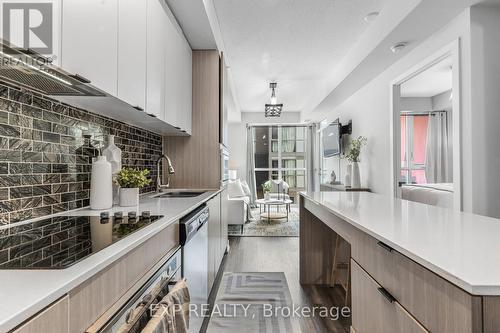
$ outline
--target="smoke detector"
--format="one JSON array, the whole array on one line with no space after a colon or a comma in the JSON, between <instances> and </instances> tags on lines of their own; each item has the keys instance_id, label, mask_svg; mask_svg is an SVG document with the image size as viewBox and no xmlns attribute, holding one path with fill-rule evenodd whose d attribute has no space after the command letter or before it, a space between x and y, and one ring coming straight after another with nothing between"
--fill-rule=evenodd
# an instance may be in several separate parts
<instances>
[{"instance_id":1,"label":"smoke detector","mask_svg":"<svg viewBox=\"0 0 500 333\"><path fill-rule=\"evenodd\" d=\"M371 12L369 13L363 18L365 22L370 23L376 20L380 13L376 11L375 12Z\"/></svg>"},{"instance_id":2,"label":"smoke detector","mask_svg":"<svg viewBox=\"0 0 500 333\"><path fill-rule=\"evenodd\" d=\"M390 49L394 54L401 52L407 45L407 43L405 42L399 42L390 47Z\"/></svg>"}]
</instances>

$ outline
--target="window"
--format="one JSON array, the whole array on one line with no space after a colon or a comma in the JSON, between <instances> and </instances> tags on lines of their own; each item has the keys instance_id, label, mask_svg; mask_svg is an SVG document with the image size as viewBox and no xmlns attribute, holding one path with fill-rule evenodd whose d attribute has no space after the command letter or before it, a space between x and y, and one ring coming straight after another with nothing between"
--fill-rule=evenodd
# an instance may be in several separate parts
<instances>
[{"instance_id":1,"label":"window","mask_svg":"<svg viewBox=\"0 0 500 333\"><path fill-rule=\"evenodd\" d=\"M400 182L406 184L421 184L427 182L425 172L427 138L427 132L429 116L427 115L401 115L400 119L401 123L401 177Z\"/></svg>"},{"instance_id":2,"label":"window","mask_svg":"<svg viewBox=\"0 0 500 333\"><path fill-rule=\"evenodd\" d=\"M298 192L305 190L306 186L306 156L305 149L306 127L302 126L279 126L262 126L254 127L254 141L255 169L257 193L259 197L263 197L262 188L262 184L271 179L282 179L290 185L289 193L291 197L295 196Z\"/></svg>"}]
</instances>

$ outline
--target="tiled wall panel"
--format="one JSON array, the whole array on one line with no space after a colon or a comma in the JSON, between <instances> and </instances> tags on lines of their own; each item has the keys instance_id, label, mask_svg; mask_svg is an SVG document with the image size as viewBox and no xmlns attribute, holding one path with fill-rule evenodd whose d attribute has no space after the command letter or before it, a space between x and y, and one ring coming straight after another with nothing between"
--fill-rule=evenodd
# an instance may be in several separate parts
<instances>
[{"instance_id":1,"label":"tiled wall panel","mask_svg":"<svg viewBox=\"0 0 500 333\"><path fill-rule=\"evenodd\" d=\"M151 184L141 191L149 192L155 189L156 172L155 161L162 153L162 136L109 118L63 104L36 93L0 82L0 224L13 223L89 205L89 198L91 167L92 158L98 154L98 149L105 147L108 133L116 135L115 144L122 149L123 166L151 169Z\"/></svg>"}]
</instances>

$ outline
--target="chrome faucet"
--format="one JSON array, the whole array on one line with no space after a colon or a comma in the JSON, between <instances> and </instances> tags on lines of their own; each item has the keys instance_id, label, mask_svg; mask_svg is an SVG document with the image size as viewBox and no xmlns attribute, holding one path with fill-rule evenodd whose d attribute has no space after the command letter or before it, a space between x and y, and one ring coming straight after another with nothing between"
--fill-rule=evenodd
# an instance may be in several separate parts
<instances>
[{"instance_id":1,"label":"chrome faucet","mask_svg":"<svg viewBox=\"0 0 500 333\"><path fill-rule=\"evenodd\" d=\"M157 192L160 192L163 187L169 188L170 184L170 176L175 173L174 167L173 166L169 157L164 154L162 154L158 159L156 163L157 165L157 182L156 184ZM160 162L164 159L165 159L167 163L167 184L163 185L162 184L160 174L161 174L160 169Z\"/></svg>"}]
</instances>

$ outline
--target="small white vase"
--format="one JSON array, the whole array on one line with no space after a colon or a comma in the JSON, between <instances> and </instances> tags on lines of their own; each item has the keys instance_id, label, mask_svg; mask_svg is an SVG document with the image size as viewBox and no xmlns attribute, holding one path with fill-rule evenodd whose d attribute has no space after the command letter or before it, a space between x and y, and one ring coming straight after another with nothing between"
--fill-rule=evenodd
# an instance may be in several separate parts
<instances>
[{"instance_id":1,"label":"small white vase","mask_svg":"<svg viewBox=\"0 0 500 333\"><path fill-rule=\"evenodd\" d=\"M360 175L360 171L358 162L353 162L352 167L352 171L351 178L352 176L351 183L351 187L354 188L358 189L361 188L361 182Z\"/></svg>"},{"instance_id":2,"label":"small white vase","mask_svg":"<svg viewBox=\"0 0 500 333\"><path fill-rule=\"evenodd\" d=\"M107 147L103 151L101 155L106 156L107 160L111 165L111 171L113 176L117 174L122 168L122 150L115 145L115 135L108 135L108 143ZM113 184L113 204L119 204L119 187L117 184Z\"/></svg>"},{"instance_id":3,"label":"small white vase","mask_svg":"<svg viewBox=\"0 0 500 333\"><path fill-rule=\"evenodd\" d=\"M90 208L96 210L100 210L107 209L111 208L113 204L112 183L111 164L107 160L105 156L99 156L92 164L91 182L90 195Z\"/></svg>"},{"instance_id":4,"label":"small white vase","mask_svg":"<svg viewBox=\"0 0 500 333\"><path fill-rule=\"evenodd\" d=\"M346 167L346 173L344 181L344 185L347 187L350 187L351 185L351 166L349 163Z\"/></svg>"},{"instance_id":5,"label":"small white vase","mask_svg":"<svg viewBox=\"0 0 500 333\"><path fill-rule=\"evenodd\" d=\"M113 175L119 172L122 168L122 153L121 149L116 146L114 142L115 135L109 135L108 138L108 145L102 152L102 156L106 156L107 160L111 165Z\"/></svg>"},{"instance_id":6,"label":"small white vase","mask_svg":"<svg viewBox=\"0 0 500 333\"><path fill-rule=\"evenodd\" d=\"M270 200L270 193L268 192L267 191L264 195L264 199L266 200Z\"/></svg>"},{"instance_id":7,"label":"small white vase","mask_svg":"<svg viewBox=\"0 0 500 333\"><path fill-rule=\"evenodd\" d=\"M119 203L119 205L123 207L136 206L139 204L139 188L120 188Z\"/></svg>"}]
</instances>

